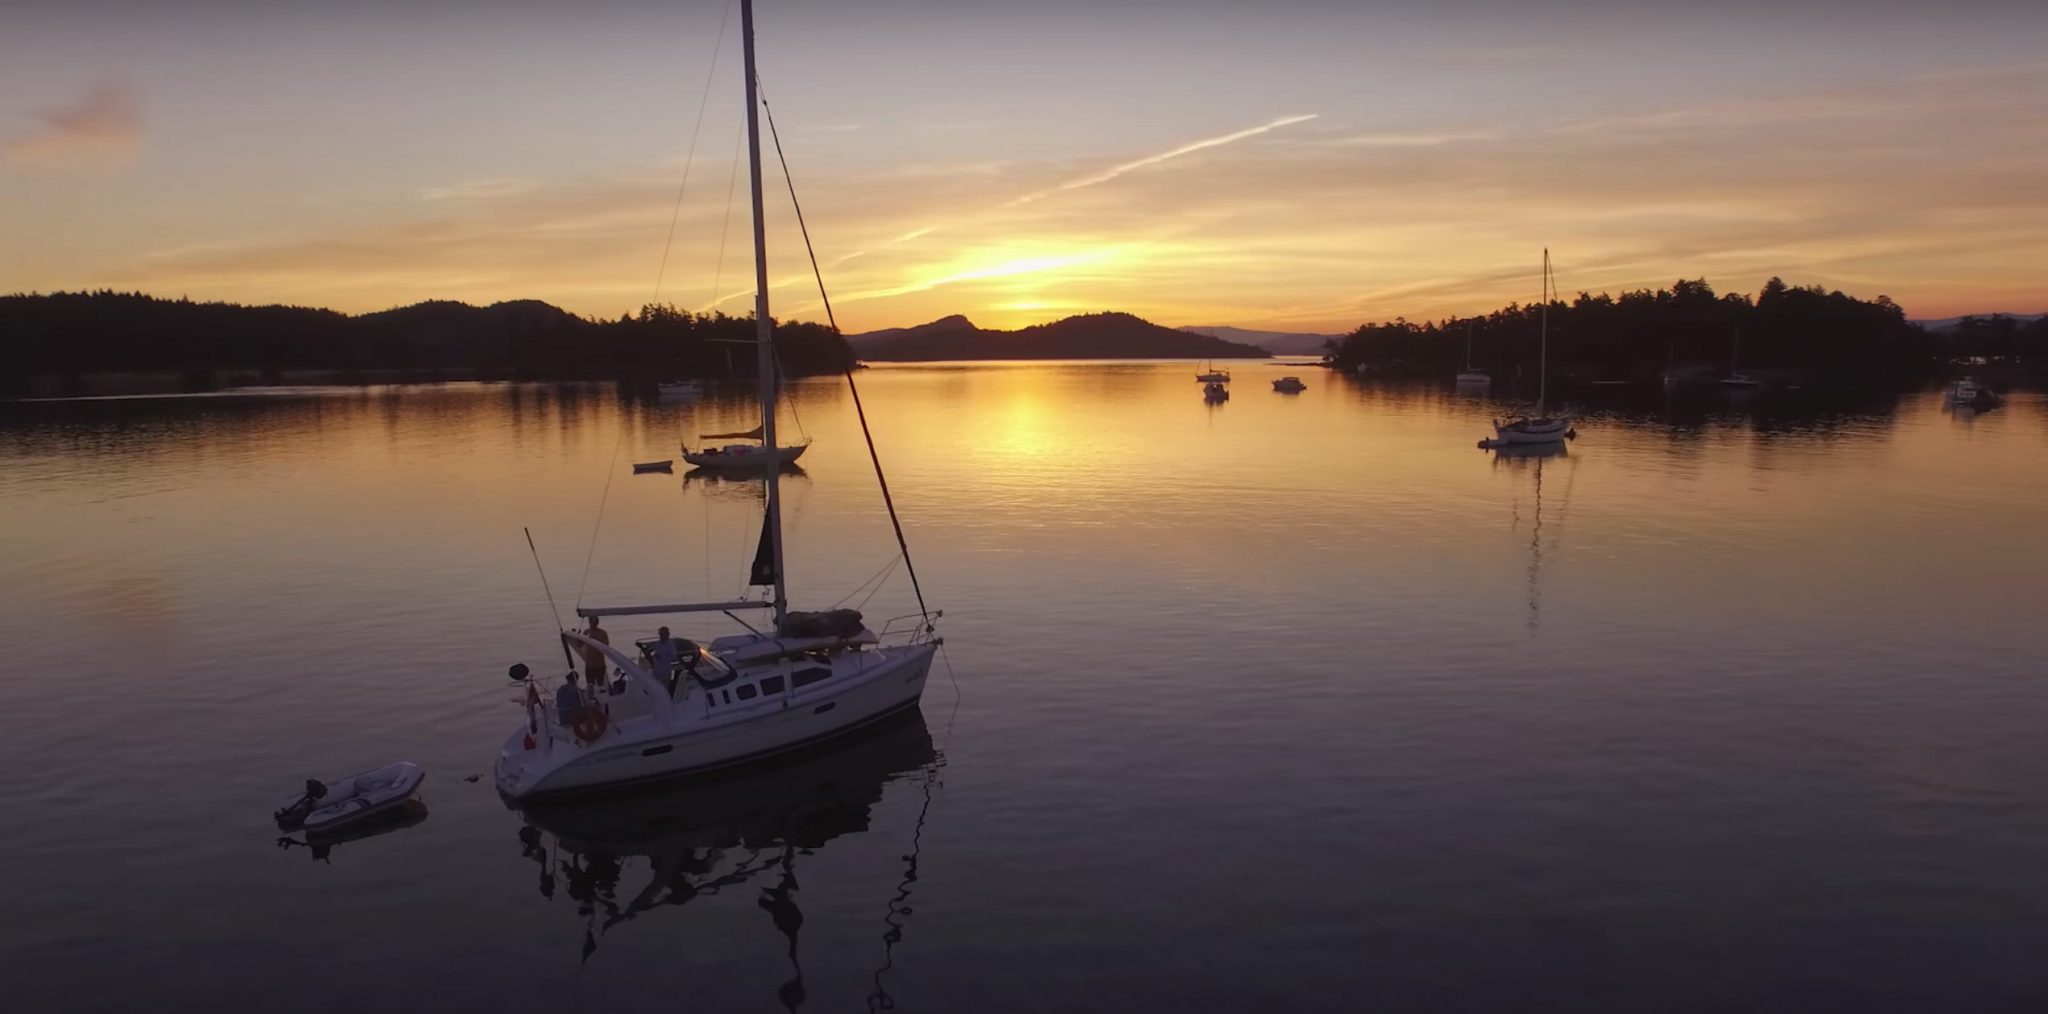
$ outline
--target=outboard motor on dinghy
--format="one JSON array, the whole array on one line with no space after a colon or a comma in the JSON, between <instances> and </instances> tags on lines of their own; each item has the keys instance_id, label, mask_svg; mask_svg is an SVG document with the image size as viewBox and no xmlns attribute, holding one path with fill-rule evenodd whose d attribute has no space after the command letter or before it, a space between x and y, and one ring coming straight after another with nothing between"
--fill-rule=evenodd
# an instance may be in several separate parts
<instances>
[{"instance_id":1,"label":"outboard motor on dinghy","mask_svg":"<svg viewBox=\"0 0 2048 1014\"><path fill-rule=\"evenodd\" d=\"M300 827L309 813L319 806L319 801L327 795L327 787L320 780L308 778L306 782L303 796L298 800L275 812L274 817L281 830L291 830Z\"/></svg>"}]
</instances>

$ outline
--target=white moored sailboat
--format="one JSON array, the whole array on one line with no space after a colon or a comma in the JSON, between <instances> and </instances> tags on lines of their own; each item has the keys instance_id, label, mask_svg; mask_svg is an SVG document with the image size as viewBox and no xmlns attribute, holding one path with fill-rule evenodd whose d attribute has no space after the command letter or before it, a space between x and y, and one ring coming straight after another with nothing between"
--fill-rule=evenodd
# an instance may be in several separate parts
<instances>
[{"instance_id":1,"label":"white moored sailboat","mask_svg":"<svg viewBox=\"0 0 2048 1014\"><path fill-rule=\"evenodd\" d=\"M1459 387L1472 387L1491 386L1491 376L1475 368L1472 359L1472 344L1474 325L1468 321L1468 332L1465 350L1465 370L1456 375L1455 382Z\"/></svg>"},{"instance_id":2,"label":"white moored sailboat","mask_svg":"<svg viewBox=\"0 0 2048 1014\"><path fill-rule=\"evenodd\" d=\"M758 471L772 464L778 467L794 464L811 443L807 438L793 445L776 446L772 438L764 438L767 429L765 424L748 431L699 435L704 439L734 439L760 441L754 444L737 443L714 446L706 445L693 450L686 443L681 446L681 457L693 467Z\"/></svg>"},{"instance_id":3,"label":"white moored sailboat","mask_svg":"<svg viewBox=\"0 0 2048 1014\"><path fill-rule=\"evenodd\" d=\"M600 652L612 677L571 716L558 713L555 701L515 666L512 679L525 685L526 716L507 736L493 768L498 790L512 801L739 765L835 739L916 707L940 642L933 632L938 613L927 612L919 589L919 613L878 633L864 625L858 612L794 613L787 609L778 475L781 455L757 455L765 480L765 520L749 583L773 590L766 599L578 608L578 616L594 617L722 612L738 620L742 610L769 610L773 624L702 645L679 640L667 647L645 640L638 659L572 630L561 636L587 655ZM761 447L775 448L776 369L769 307L752 0L740 0L756 269L756 339L760 380ZM650 660L668 653L673 647L674 668ZM880 487L894 525L896 521L885 480ZM918 587L906 548L903 559L914 590ZM849 387L858 408L859 392L848 374Z\"/></svg>"},{"instance_id":4,"label":"white moored sailboat","mask_svg":"<svg viewBox=\"0 0 2048 1014\"><path fill-rule=\"evenodd\" d=\"M1539 444L1563 440L1572 434L1571 420L1565 415L1550 416L1545 413L1547 389L1547 331L1548 309L1553 296L1550 262L1546 247L1543 262L1543 294L1540 320L1539 395L1533 413L1504 422L1495 420L1496 442L1502 444Z\"/></svg>"}]
</instances>

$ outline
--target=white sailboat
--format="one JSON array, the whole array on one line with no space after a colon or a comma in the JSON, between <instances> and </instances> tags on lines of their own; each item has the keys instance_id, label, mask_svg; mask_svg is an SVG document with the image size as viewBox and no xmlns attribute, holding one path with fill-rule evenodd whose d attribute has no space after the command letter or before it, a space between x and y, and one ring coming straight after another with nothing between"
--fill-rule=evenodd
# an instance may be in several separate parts
<instances>
[{"instance_id":1,"label":"white sailboat","mask_svg":"<svg viewBox=\"0 0 2048 1014\"><path fill-rule=\"evenodd\" d=\"M765 436L767 430L765 424L747 431L724 433L700 434L702 439L733 439L757 441L759 443L734 443L714 446L706 445L693 450L686 442L681 445L681 457L691 465L709 469L758 471L771 465L778 467L794 464L812 442L807 438L795 444L777 446L772 439Z\"/></svg>"},{"instance_id":2,"label":"white sailboat","mask_svg":"<svg viewBox=\"0 0 2048 1014\"><path fill-rule=\"evenodd\" d=\"M1196 375L1195 380L1206 384L1213 383L1227 383L1232 379L1228 370L1217 370L1213 365L1213 360L1205 366L1204 372Z\"/></svg>"},{"instance_id":3,"label":"white sailboat","mask_svg":"<svg viewBox=\"0 0 2048 1014\"><path fill-rule=\"evenodd\" d=\"M1731 372L1719 382L1725 387L1738 390L1759 388L1760 382L1756 377L1739 369L1740 347L1740 333L1739 328L1734 334L1731 358Z\"/></svg>"},{"instance_id":4,"label":"white sailboat","mask_svg":"<svg viewBox=\"0 0 2048 1014\"><path fill-rule=\"evenodd\" d=\"M1566 439L1572 432L1570 417L1562 415L1552 416L1545 413L1547 389L1547 331L1548 309L1553 297L1554 288L1547 247L1543 261L1543 294L1540 320L1539 395L1533 413L1504 422L1495 420L1496 441L1501 444L1532 444L1549 443Z\"/></svg>"},{"instance_id":5,"label":"white sailboat","mask_svg":"<svg viewBox=\"0 0 2048 1014\"><path fill-rule=\"evenodd\" d=\"M1486 372L1475 370L1472 360L1473 325L1468 322L1468 332L1465 351L1465 369L1456 376L1455 384L1461 387L1491 386L1491 377Z\"/></svg>"},{"instance_id":6,"label":"white sailboat","mask_svg":"<svg viewBox=\"0 0 2048 1014\"><path fill-rule=\"evenodd\" d=\"M742 611L766 610L774 622L704 644L642 640L638 659L575 630L561 632L565 645L605 659L608 682L567 715L516 665L511 676L525 687L526 715L505 739L494 766L494 785L514 801L728 767L782 754L868 728L916 707L941 640L934 634L937 612L921 611L874 632L851 609L802 614L788 610L777 453L758 455L765 481L764 525L749 583L772 590L766 599L577 608L577 615L588 618L722 612L738 621ZM756 275L756 332L761 404L761 447L774 448L777 386L767 270L752 0L740 0ZM894 524L894 509L884 480L881 488ZM915 590L917 581L905 548L904 562ZM651 661L674 652L674 666Z\"/></svg>"}]
</instances>

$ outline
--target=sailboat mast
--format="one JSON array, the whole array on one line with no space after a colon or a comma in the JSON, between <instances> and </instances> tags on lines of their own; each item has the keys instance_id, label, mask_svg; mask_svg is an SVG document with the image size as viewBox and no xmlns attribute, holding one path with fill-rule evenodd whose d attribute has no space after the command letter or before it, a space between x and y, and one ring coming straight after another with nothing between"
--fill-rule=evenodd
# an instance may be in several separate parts
<instances>
[{"instance_id":1,"label":"sailboat mast","mask_svg":"<svg viewBox=\"0 0 2048 1014\"><path fill-rule=\"evenodd\" d=\"M1550 287L1550 262L1547 248L1543 250L1543 286L1542 305L1540 317L1539 395L1537 405L1537 415L1542 416L1547 397L1547 327L1548 309L1551 296Z\"/></svg>"},{"instance_id":2,"label":"sailboat mast","mask_svg":"<svg viewBox=\"0 0 2048 1014\"><path fill-rule=\"evenodd\" d=\"M779 488L779 447L776 431L776 398L778 386L769 303L761 152L758 117L758 99L752 0L741 0L746 112L756 278L756 336L763 447L767 454L765 525L770 533L774 569L773 608L778 629L786 618L787 600Z\"/></svg>"}]
</instances>

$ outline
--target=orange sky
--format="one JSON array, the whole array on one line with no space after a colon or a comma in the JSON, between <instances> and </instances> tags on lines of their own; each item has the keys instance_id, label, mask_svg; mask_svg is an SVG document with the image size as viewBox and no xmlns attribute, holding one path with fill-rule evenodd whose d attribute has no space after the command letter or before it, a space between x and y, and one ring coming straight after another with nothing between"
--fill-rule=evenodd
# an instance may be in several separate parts
<instances>
[{"instance_id":1,"label":"orange sky","mask_svg":"<svg viewBox=\"0 0 2048 1014\"><path fill-rule=\"evenodd\" d=\"M2048 14L1990 4L1962 24L1892 11L1852 20L1785 14L1767 36L1719 21L1617 20L1594 4L1464 17L1396 4L1379 14L1311 4L1256 17L1219 8L1136 52L1079 16L1038 20L977 3L948 18L889 5L842 23L829 7L762 0L763 67L843 326L852 332L964 313L986 326L1016 326L1089 310L1122 309L1162 322L1341 332L1367 320L1482 310L1534 295L1540 247L1551 247L1564 291L1633 289L1703 275L1720 289L1754 291L1771 274L1900 300L1915 317L2048 308L2048 67L2023 40L2048 38ZM588 315L617 315L652 298L743 313L750 304L734 40L725 3L707 1L666 11L611 4L584 20L533 10L481 29L458 18L329 24L312 4L258 16L248 6L202 7L197 24L96 21L55 4L25 17L21 58L0 66L0 291L103 288L366 311L428 298L547 300ZM777 315L820 315L785 196L769 210Z\"/></svg>"}]
</instances>

